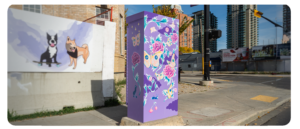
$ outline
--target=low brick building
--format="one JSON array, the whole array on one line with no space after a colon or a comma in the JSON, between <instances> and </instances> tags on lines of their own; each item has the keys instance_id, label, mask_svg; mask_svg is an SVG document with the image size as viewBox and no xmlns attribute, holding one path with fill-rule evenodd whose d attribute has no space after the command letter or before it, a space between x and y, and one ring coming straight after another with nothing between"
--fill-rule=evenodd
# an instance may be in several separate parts
<instances>
[{"instance_id":1,"label":"low brick building","mask_svg":"<svg viewBox=\"0 0 300 129\"><path fill-rule=\"evenodd\" d=\"M124 79L125 67L126 54L125 51L125 9L124 11L125 6L123 5L11 5L10 8L18 9L28 11L39 13L65 18L81 21L87 20L88 23L103 25L104 21L109 21L110 19L110 10L109 12L92 19L88 20L87 19L97 15L106 11L112 7L113 7L112 19L114 23L115 21L116 23L116 29L115 50L114 69L115 79L116 81Z\"/></svg>"}]
</instances>

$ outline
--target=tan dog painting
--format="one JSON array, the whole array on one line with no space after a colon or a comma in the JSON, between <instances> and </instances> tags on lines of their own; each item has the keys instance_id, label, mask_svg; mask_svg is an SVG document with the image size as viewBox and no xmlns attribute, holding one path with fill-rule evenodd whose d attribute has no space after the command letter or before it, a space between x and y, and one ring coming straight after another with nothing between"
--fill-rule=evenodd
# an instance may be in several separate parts
<instances>
[{"instance_id":1,"label":"tan dog painting","mask_svg":"<svg viewBox=\"0 0 300 129\"><path fill-rule=\"evenodd\" d=\"M74 61L74 65L73 69L75 69L77 65L77 58L80 56L82 56L84 60L84 64L86 64L87 59L89 55L88 45L86 44L84 44L80 47L76 45L75 40L76 39L72 40L71 40L69 36L68 35L66 45L67 53L68 53L70 58L70 62L69 66L73 66L72 65Z\"/></svg>"}]
</instances>

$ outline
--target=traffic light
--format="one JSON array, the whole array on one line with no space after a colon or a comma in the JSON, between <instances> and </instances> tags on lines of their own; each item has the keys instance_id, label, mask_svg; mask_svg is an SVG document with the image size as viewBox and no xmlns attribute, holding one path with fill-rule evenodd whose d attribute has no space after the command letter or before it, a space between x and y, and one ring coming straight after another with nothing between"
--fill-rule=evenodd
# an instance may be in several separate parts
<instances>
[{"instance_id":1,"label":"traffic light","mask_svg":"<svg viewBox=\"0 0 300 129\"><path fill-rule=\"evenodd\" d=\"M214 40L220 38L222 35L222 31L220 30L211 30L209 34L209 39Z\"/></svg>"},{"instance_id":2,"label":"traffic light","mask_svg":"<svg viewBox=\"0 0 300 129\"><path fill-rule=\"evenodd\" d=\"M264 14L263 13L255 9L254 10L254 16L259 17L257 18L262 18L260 17Z\"/></svg>"}]
</instances>

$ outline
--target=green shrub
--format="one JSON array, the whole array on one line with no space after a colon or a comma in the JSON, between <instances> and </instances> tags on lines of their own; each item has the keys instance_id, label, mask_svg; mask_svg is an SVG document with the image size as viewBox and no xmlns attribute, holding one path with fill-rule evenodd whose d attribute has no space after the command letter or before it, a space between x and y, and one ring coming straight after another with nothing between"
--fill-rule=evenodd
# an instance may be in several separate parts
<instances>
[{"instance_id":1,"label":"green shrub","mask_svg":"<svg viewBox=\"0 0 300 129\"><path fill-rule=\"evenodd\" d=\"M119 100L114 98L112 99L106 100L105 103L106 108L107 107L120 105L122 103L118 101Z\"/></svg>"},{"instance_id":2,"label":"green shrub","mask_svg":"<svg viewBox=\"0 0 300 129\"><path fill-rule=\"evenodd\" d=\"M123 86L126 85L126 79L122 80L118 82L115 82L115 91L117 95L121 98L124 96L121 94L121 89L125 87Z\"/></svg>"}]
</instances>

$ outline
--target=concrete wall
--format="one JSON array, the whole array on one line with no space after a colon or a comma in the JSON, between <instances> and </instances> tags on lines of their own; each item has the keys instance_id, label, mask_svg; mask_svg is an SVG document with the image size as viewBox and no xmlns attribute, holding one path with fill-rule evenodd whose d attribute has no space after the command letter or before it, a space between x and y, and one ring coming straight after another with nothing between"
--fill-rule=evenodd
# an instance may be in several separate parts
<instances>
[{"instance_id":1,"label":"concrete wall","mask_svg":"<svg viewBox=\"0 0 300 129\"><path fill-rule=\"evenodd\" d=\"M226 64L227 66L227 71L245 71L245 67L247 70L248 71L270 71L287 72L291 72L291 60L282 60L276 59L278 60L264 60L258 61L240 62L234 62L225 63L223 62L221 63L222 67L221 71L226 71ZM245 66L246 64L246 68Z\"/></svg>"},{"instance_id":2,"label":"concrete wall","mask_svg":"<svg viewBox=\"0 0 300 129\"><path fill-rule=\"evenodd\" d=\"M83 108L89 106L104 106L104 100L102 90L102 81L109 81L107 80L102 80L102 73L38 73L16 73L8 72L8 109L16 111L18 115L34 113L35 112L49 110L59 110L66 106L73 106L76 108Z\"/></svg>"},{"instance_id":3,"label":"concrete wall","mask_svg":"<svg viewBox=\"0 0 300 129\"><path fill-rule=\"evenodd\" d=\"M32 66L32 69L44 68L48 68L48 71L43 70L29 71L28 67L24 67L24 63L33 63L31 60L27 62L23 61L14 64L27 70L30 72L25 71L21 72L14 68L8 69L7 78L8 89L7 87L8 94L8 109L11 111L15 111L18 115L34 113L35 112L49 110L59 110L66 106L73 106L76 108L82 108L90 106L104 106L104 101L105 97L115 97L114 80L114 60L115 46L111 44L115 43L115 32L116 24L106 21L105 26L95 28L95 30L104 31L104 36L97 32L93 32L90 36L99 37L103 40L92 41L93 44L101 44L104 46L92 47L88 50L91 52L94 51L98 51L97 55L97 59L90 56L87 63L91 63L93 66L86 65L78 58L78 66L70 71L58 70L66 65L69 66L69 56L66 58L67 62L62 62L60 67L56 66L49 67L45 65L41 66L36 64ZM25 12L25 16L37 18L45 17L49 17L62 24L71 19L66 19L22 11L17 10L16 12ZM40 24L33 24L37 27L48 27L56 23L45 24L41 22ZM14 31L25 32L30 32L36 28L32 28L30 29L17 29ZM85 66L89 70L82 71L78 71L80 66ZM20 54L23 58L31 59L27 54ZM65 41L58 41L58 44L63 44L63 47L58 48L65 48ZM8 26L8 30L11 30L13 25L17 22L13 22ZM22 41L32 44L32 40L22 39ZM24 48L16 46L19 49L23 52ZM12 56L9 56L9 60L16 59ZM8 46L14 44L8 40ZM16 33L10 33L10 36L15 36ZM62 56L67 55L67 52L60 54ZM58 27L57 27L65 32L70 32ZM47 33L35 33L41 35ZM99 58L102 61L96 62ZM22 22L20 23L30 24L26 22ZM36 42L40 44L45 42ZM80 39L77 37L76 42ZM77 34L80 36L85 34ZM37 56L41 56L39 52ZM25 21L29 19L26 17ZM54 29L52 27L48 30ZM75 20L71 20L72 21L77 22ZM92 26L98 26L97 24ZM103 49L97 49L101 47Z\"/></svg>"},{"instance_id":4,"label":"concrete wall","mask_svg":"<svg viewBox=\"0 0 300 129\"><path fill-rule=\"evenodd\" d=\"M279 59L275 60L276 59L270 60L271 59L267 60L263 60L257 61L251 60L247 62L224 62L212 61L212 66L219 65L220 65L220 71L245 71L246 68L247 70L248 71L270 71L287 72L291 72L291 61L290 59L282 60ZM182 54L184 55L180 55L180 67L185 71L202 71L202 58L201 54ZM216 52L218 53L211 53L210 57L213 58L217 58L221 56L221 52ZM214 69L210 69L213 71L217 68L215 67ZM197 67L193 67L196 63ZM189 69L188 65L192 66ZM251 57L251 52L249 56Z\"/></svg>"},{"instance_id":5,"label":"concrete wall","mask_svg":"<svg viewBox=\"0 0 300 129\"><path fill-rule=\"evenodd\" d=\"M179 64L182 69L182 70L187 71L202 71L202 54L184 54L179 56L180 59ZM211 58L215 58L215 59L220 57L221 56L221 52L214 52L216 53L211 53L210 56ZM222 65L219 63L221 62L216 61L212 61L212 66L216 66L215 69L216 67L217 69L217 65L221 65L219 66L221 69ZM189 68L188 66L190 65L191 67ZM196 67L193 66L196 65Z\"/></svg>"}]
</instances>

